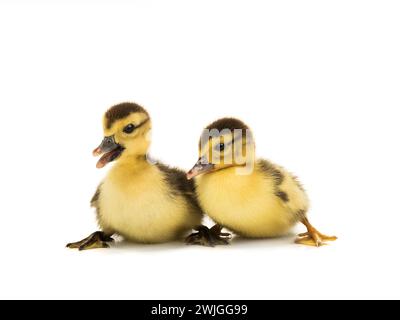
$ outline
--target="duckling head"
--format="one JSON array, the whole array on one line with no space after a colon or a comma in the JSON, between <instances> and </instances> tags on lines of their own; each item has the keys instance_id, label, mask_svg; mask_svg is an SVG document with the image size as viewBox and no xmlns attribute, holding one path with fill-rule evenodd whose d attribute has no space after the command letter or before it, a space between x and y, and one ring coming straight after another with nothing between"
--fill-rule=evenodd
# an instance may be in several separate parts
<instances>
[{"instance_id":1,"label":"duckling head","mask_svg":"<svg viewBox=\"0 0 400 320\"><path fill-rule=\"evenodd\" d=\"M250 129L245 123L238 119L232 118L222 118L210 124L204 129L200 139L199 148L199 158L196 164L187 174L187 178L191 179L199 175L207 174L234 167L243 169L243 167L250 168L254 168L255 154L255 146L252 133Z\"/></svg>"},{"instance_id":2,"label":"duckling head","mask_svg":"<svg viewBox=\"0 0 400 320\"><path fill-rule=\"evenodd\" d=\"M93 156L102 156L97 163L97 168L102 168L107 164L116 160L120 161L129 160L140 157L145 156L150 145L149 133L151 129L151 120L147 111L139 105L134 103L122 103L112 107L104 114L103 119L104 138L101 144L93 152Z\"/></svg>"}]
</instances>

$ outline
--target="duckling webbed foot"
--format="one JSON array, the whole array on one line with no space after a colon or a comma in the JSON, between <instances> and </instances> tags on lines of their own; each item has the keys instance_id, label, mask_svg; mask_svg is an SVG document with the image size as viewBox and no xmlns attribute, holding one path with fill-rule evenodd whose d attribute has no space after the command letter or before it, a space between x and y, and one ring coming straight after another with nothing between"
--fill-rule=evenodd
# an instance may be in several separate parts
<instances>
[{"instance_id":1,"label":"duckling webbed foot","mask_svg":"<svg viewBox=\"0 0 400 320\"><path fill-rule=\"evenodd\" d=\"M211 229L205 226L201 226L195 229L197 232L193 233L186 238L185 242L189 245L199 245L213 247L217 245L225 245L229 244L229 241L232 237L230 233L224 233L220 231L222 231L222 227L218 225L214 225Z\"/></svg>"},{"instance_id":2,"label":"duckling webbed foot","mask_svg":"<svg viewBox=\"0 0 400 320\"><path fill-rule=\"evenodd\" d=\"M299 234L297 240L296 238L295 243L300 244L319 247L320 246L326 245L325 241L333 241L337 240L337 236L328 236L321 233L315 228L311 225L307 218L303 218L302 223L306 226L307 230L307 232Z\"/></svg>"},{"instance_id":3,"label":"duckling webbed foot","mask_svg":"<svg viewBox=\"0 0 400 320\"><path fill-rule=\"evenodd\" d=\"M99 231L97 231L92 234L86 238L80 241L72 243L67 244L66 247L69 248L74 249L78 249L79 251L91 249L102 248L109 248L108 242L113 242L114 240L112 237L103 232Z\"/></svg>"}]
</instances>

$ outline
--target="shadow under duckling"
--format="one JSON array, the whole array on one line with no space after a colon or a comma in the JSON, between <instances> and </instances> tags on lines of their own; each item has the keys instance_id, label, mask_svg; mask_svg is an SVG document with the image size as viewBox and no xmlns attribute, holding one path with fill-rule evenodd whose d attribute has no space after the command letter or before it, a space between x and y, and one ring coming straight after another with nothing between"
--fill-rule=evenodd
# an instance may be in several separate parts
<instances>
[{"instance_id":1,"label":"shadow under duckling","mask_svg":"<svg viewBox=\"0 0 400 320\"><path fill-rule=\"evenodd\" d=\"M97 168L102 168L112 162L116 162L99 186L91 201L91 205L96 209L97 219L101 230L80 241L68 244L67 248L76 248L80 250L109 247L108 243L113 241L112 235L120 235L127 240L142 243L162 243L182 239L194 229L201 230L201 223L203 216L195 195L195 187L193 182L188 182L185 172L159 163L155 164L148 160L147 155L150 144L149 133L151 129L151 120L147 111L136 103L123 103L114 106L107 111L103 118L104 138L100 146L94 150L93 154L101 157L97 164Z\"/></svg>"},{"instance_id":2,"label":"shadow under duckling","mask_svg":"<svg viewBox=\"0 0 400 320\"><path fill-rule=\"evenodd\" d=\"M212 123L205 129L201 137L199 146L200 157L197 163L187 174L188 179L196 178L196 190L198 199L203 211L217 223L214 229L220 230L224 227L243 237L250 238L266 238L287 235L298 221L302 223L307 227L307 232L300 234L295 243L313 246L321 246L327 241L335 241L337 237L324 235L311 225L307 217L307 212L309 208L309 200L303 187L295 177L283 168L264 159L256 159L253 135L248 126L240 120L233 118L223 118ZM201 233L194 233L187 240L192 243L199 243L202 237Z\"/></svg>"}]
</instances>

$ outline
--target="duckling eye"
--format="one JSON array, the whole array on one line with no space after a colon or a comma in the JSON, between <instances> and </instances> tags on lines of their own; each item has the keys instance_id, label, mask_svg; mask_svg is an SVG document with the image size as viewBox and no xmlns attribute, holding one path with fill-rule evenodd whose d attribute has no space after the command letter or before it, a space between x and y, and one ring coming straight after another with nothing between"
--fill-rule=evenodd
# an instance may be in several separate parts
<instances>
[{"instance_id":1,"label":"duckling eye","mask_svg":"<svg viewBox=\"0 0 400 320\"><path fill-rule=\"evenodd\" d=\"M225 149L225 144L224 143L220 143L217 148L220 150L218 151L224 151Z\"/></svg>"},{"instance_id":2,"label":"duckling eye","mask_svg":"<svg viewBox=\"0 0 400 320\"><path fill-rule=\"evenodd\" d=\"M128 124L128 125L124 127L123 132L129 134L133 132L135 130L135 126L132 124Z\"/></svg>"}]
</instances>

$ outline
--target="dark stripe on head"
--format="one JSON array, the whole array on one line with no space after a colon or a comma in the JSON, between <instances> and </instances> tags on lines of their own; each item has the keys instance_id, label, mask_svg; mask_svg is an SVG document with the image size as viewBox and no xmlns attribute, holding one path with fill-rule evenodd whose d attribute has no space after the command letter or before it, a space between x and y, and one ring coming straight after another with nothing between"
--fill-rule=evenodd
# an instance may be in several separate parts
<instances>
[{"instance_id":1,"label":"dark stripe on head","mask_svg":"<svg viewBox=\"0 0 400 320\"><path fill-rule=\"evenodd\" d=\"M245 124L245 123L238 119L232 118L222 118L212 123L205 128L209 130L216 129L220 131L221 131L225 129L230 129L228 130L232 131L235 129L240 129L245 130L250 128Z\"/></svg>"},{"instance_id":2,"label":"dark stripe on head","mask_svg":"<svg viewBox=\"0 0 400 320\"><path fill-rule=\"evenodd\" d=\"M150 119L148 118L146 119L135 127L135 131L136 130L145 125Z\"/></svg>"},{"instance_id":3,"label":"dark stripe on head","mask_svg":"<svg viewBox=\"0 0 400 320\"><path fill-rule=\"evenodd\" d=\"M199 143L199 147L201 147L201 142L205 143L206 142L208 141L207 137L210 137L210 133L211 133L211 137L215 137L217 135L212 131L217 131L220 133L224 131L229 131L236 134L235 130L242 130L242 137L246 137L247 131L249 128L244 122L238 119L234 118L223 118L218 120L217 120L210 124L205 128ZM237 139L237 137L234 137L234 140Z\"/></svg>"},{"instance_id":4,"label":"dark stripe on head","mask_svg":"<svg viewBox=\"0 0 400 320\"><path fill-rule=\"evenodd\" d=\"M143 113L147 115L148 115L147 111L142 107L139 104L126 102L124 103L118 104L112 107L107 111L105 115L106 121L106 125L107 129L110 129L115 122L126 117L132 113Z\"/></svg>"}]
</instances>

